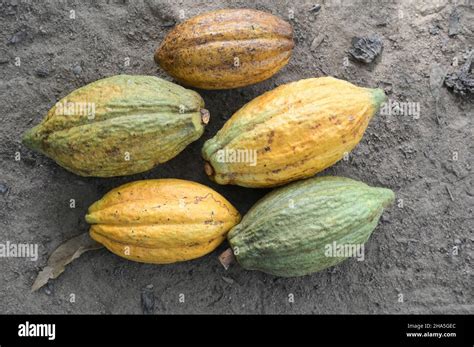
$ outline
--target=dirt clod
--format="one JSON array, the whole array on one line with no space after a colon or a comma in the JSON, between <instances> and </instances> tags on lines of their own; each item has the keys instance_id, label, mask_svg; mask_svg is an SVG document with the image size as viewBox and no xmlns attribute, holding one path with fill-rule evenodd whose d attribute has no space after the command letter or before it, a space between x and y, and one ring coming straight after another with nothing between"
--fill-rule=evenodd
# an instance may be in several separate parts
<instances>
[{"instance_id":1,"label":"dirt clod","mask_svg":"<svg viewBox=\"0 0 474 347\"><path fill-rule=\"evenodd\" d=\"M466 95L474 93L474 75L472 71L474 52L471 52L470 56L459 70L453 73L447 75L444 81L445 85L451 89L457 94Z\"/></svg>"},{"instance_id":2,"label":"dirt clod","mask_svg":"<svg viewBox=\"0 0 474 347\"><path fill-rule=\"evenodd\" d=\"M376 35L365 37L354 37L352 40L352 47L349 52L353 58L357 60L367 64L373 62L378 55L382 52L383 46L383 42L381 38Z\"/></svg>"}]
</instances>

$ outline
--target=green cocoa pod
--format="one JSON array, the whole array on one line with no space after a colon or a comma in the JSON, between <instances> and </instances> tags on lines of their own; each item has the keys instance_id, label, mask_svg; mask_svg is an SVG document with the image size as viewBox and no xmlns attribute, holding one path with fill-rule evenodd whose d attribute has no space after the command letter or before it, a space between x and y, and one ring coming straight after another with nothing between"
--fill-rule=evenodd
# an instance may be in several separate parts
<instances>
[{"instance_id":1,"label":"green cocoa pod","mask_svg":"<svg viewBox=\"0 0 474 347\"><path fill-rule=\"evenodd\" d=\"M140 76L118 75L93 82L72 92L57 103L48 113L41 123L30 130L23 136L23 143L29 147L46 155L71 172L83 176L109 177L134 174L150 170L158 164L168 161L177 155L189 144L201 136L209 119L209 112L204 109L204 102L198 93L175 84L152 76Z\"/></svg>"},{"instance_id":2,"label":"green cocoa pod","mask_svg":"<svg viewBox=\"0 0 474 347\"><path fill-rule=\"evenodd\" d=\"M366 242L377 225L384 208L388 207L394 200L394 193L389 189L371 187L365 184L351 179L339 177L317 177L297 182L273 191L258 202L228 234L228 240L231 246L233 255L241 266L249 270L257 270L283 277L301 276L316 272L337 264L347 258L347 254L341 254L340 250L354 250ZM224 265L229 262L230 254L229 249L220 257Z\"/></svg>"}]
</instances>

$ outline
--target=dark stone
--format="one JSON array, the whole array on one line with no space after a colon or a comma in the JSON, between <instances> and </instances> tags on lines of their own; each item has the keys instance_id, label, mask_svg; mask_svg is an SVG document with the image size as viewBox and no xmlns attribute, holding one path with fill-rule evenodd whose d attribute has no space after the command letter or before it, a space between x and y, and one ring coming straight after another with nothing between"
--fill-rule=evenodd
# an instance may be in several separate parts
<instances>
[{"instance_id":1,"label":"dark stone","mask_svg":"<svg viewBox=\"0 0 474 347\"><path fill-rule=\"evenodd\" d=\"M49 75L49 71L48 68L44 67L40 67L35 70L36 77L37 76L41 78L47 77Z\"/></svg>"},{"instance_id":2,"label":"dark stone","mask_svg":"<svg viewBox=\"0 0 474 347\"><path fill-rule=\"evenodd\" d=\"M438 35L440 31L441 27L437 24L435 24L430 27L429 32L432 35Z\"/></svg>"},{"instance_id":3,"label":"dark stone","mask_svg":"<svg viewBox=\"0 0 474 347\"><path fill-rule=\"evenodd\" d=\"M474 91L474 76L471 71L473 58L474 53L471 53L463 66L457 71L451 74L447 75L444 81L445 85L449 88L452 89L455 94L459 94L463 95L472 94Z\"/></svg>"},{"instance_id":4,"label":"dark stone","mask_svg":"<svg viewBox=\"0 0 474 347\"><path fill-rule=\"evenodd\" d=\"M370 63L382 52L383 46L383 42L381 38L375 35L367 37L354 37L352 40L352 47L349 52L353 58L364 63Z\"/></svg>"}]
</instances>

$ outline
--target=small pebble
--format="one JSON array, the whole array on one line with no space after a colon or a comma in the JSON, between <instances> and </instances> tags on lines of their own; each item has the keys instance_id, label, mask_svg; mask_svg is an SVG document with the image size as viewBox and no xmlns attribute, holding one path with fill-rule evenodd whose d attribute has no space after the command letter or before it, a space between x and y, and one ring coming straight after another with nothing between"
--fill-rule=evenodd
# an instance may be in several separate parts
<instances>
[{"instance_id":1,"label":"small pebble","mask_svg":"<svg viewBox=\"0 0 474 347\"><path fill-rule=\"evenodd\" d=\"M459 239L455 239L454 242L456 244L462 244L462 241Z\"/></svg>"},{"instance_id":2,"label":"small pebble","mask_svg":"<svg viewBox=\"0 0 474 347\"><path fill-rule=\"evenodd\" d=\"M439 25L435 24L430 27L429 32L432 35L438 35L440 31L441 27L440 29Z\"/></svg>"},{"instance_id":3,"label":"small pebble","mask_svg":"<svg viewBox=\"0 0 474 347\"><path fill-rule=\"evenodd\" d=\"M10 38L9 42L12 44L16 44L22 42L27 36L27 35L26 31L18 31Z\"/></svg>"},{"instance_id":4,"label":"small pebble","mask_svg":"<svg viewBox=\"0 0 474 347\"><path fill-rule=\"evenodd\" d=\"M80 75L82 71L82 69L80 65L77 65L73 67L73 70L72 70L75 75Z\"/></svg>"},{"instance_id":5,"label":"small pebble","mask_svg":"<svg viewBox=\"0 0 474 347\"><path fill-rule=\"evenodd\" d=\"M233 284L234 282L234 280L232 278L228 277L222 276L222 278L225 282L229 284Z\"/></svg>"},{"instance_id":6,"label":"small pebble","mask_svg":"<svg viewBox=\"0 0 474 347\"><path fill-rule=\"evenodd\" d=\"M49 74L49 70L45 67L40 67L35 70L35 74L39 77L43 78L48 76Z\"/></svg>"},{"instance_id":7,"label":"small pebble","mask_svg":"<svg viewBox=\"0 0 474 347\"><path fill-rule=\"evenodd\" d=\"M174 21L168 21L166 22L165 22L162 24L161 25L162 28L166 28L175 26L176 22Z\"/></svg>"},{"instance_id":8,"label":"small pebble","mask_svg":"<svg viewBox=\"0 0 474 347\"><path fill-rule=\"evenodd\" d=\"M0 183L0 193L1 195L5 195L8 191L8 187L5 183L1 182Z\"/></svg>"},{"instance_id":9,"label":"small pebble","mask_svg":"<svg viewBox=\"0 0 474 347\"><path fill-rule=\"evenodd\" d=\"M321 5L319 4L315 4L315 5L311 7L309 11L315 13L319 12L321 8Z\"/></svg>"}]
</instances>

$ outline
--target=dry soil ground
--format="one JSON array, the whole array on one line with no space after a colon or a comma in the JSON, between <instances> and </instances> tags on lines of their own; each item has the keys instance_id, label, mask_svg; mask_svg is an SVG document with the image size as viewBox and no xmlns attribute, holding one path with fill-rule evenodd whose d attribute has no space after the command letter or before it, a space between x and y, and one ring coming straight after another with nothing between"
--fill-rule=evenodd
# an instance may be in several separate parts
<instances>
[{"instance_id":1,"label":"dry soil ground","mask_svg":"<svg viewBox=\"0 0 474 347\"><path fill-rule=\"evenodd\" d=\"M141 313L141 292L150 283L156 300L155 313L474 313L472 271L473 241L472 129L473 99L456 95L445 87L429 86L434 72L450 73L463 64L474 44L474 9L472 1L393 1L320 1L321 9L315 12L316 1L63 1L1 0L0 5L0 118L1 122L0 213L1 242L34 243L40 247L37 262L22 258L0 258L0 313ZM398 204L387 211L366 247L365 262L351 259L332 269L301 278L285 279L233 267L226 272L217 261L217 256L226 246L199 260L164 266L145 265L124 260L103 249L86 254L72 264L63 275L38 292L30 293L29 289L39 269L45 265L49 254L63 241L88 229L83 217L88 206L110 189L126 182L147 178L174 177L202 182L222 193L243 213L267 191L212 184L205 176L200 155L201 144L219 129L234 111L256 96L283 83L327 74L364 86L385 88L391 101L418 103L419 115L378 114L372 121L362 141L346 160L320 174L348 176L374 185L390 187L397 193ZM21 134L39 121L58 99L79 87L103 77L122 73L152 75L170 79L153 61L154 50L175 22L217 8L254 8L272 13L290 21L295 29L296 46L290 63L279 73L263 83L235 90L219 91L200 91L213 117L203 137L170 162L144 174L112 179L81 178L66 171L44 156L28 150L20 142ZM384 43L383 53L374 64L366 65L347 59L353 36L380 34ZM456 6L460 14L459 32L449 37L450 19ZM70 208L69 200L76 199L76 208ZM180 294L184 294L185 302L179 303ZM70 302L71 293L75 294L75 302Z\"/></svg>"}]
</instances>

